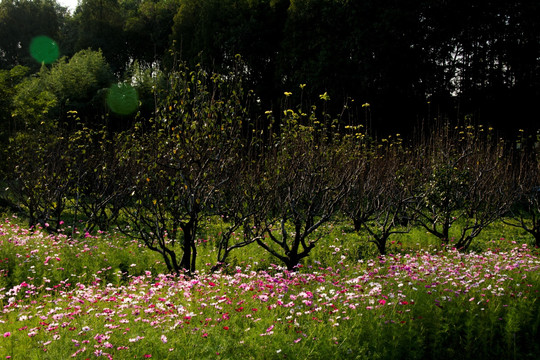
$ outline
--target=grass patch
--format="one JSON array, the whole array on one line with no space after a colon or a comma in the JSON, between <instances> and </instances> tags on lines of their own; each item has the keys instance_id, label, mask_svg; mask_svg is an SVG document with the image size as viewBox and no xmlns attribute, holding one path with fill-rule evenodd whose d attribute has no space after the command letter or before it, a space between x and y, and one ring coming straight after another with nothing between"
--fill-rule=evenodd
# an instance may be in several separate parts
<instances>
[{"instance_id":1,"label":"grass patch","mask_svg":"<svg viewBox=\"0 0 540 360\"><path fill-rule=\"evenodd\" d=\"M479 252L443 251L424 237L414 244L404 236L396 239L394 256L358 258L362 237L344 226L328 226L326 236L298 272L289 272L277 265L256 247L249 247L235 253L230 266L220 273L208 273L215 248L212 241L216 228L207 228L199 244L201 271L193 277L163 275L165 268L157 255L133 241L113 233L82 236L76 240L61 234L51 235L41 229L29 231L6 219L0 229L1 312L0 357L14 359L105 358L216 359L304 358L308 359L343 358L397 359L506 358L535 359L540 354L539 337L540 257L526 243L514 244L511 232L485 243L486 248ZM484 233L490 235L505 228L500 226Z\"/></svg>"}]
</instances>

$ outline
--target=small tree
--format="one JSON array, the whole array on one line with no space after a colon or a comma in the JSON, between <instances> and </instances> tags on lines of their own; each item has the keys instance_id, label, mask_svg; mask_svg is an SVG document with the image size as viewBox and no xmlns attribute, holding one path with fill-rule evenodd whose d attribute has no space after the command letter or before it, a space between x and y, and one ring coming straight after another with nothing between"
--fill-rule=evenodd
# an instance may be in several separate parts
<instances>
[{"instance_id":1,"label":"small tree","mask_svg":"<svg viewBox=\"0 0 540 360\"><path fill-rule=\"evenodd\" d=\"M348 184L350 177L347 154L343 152L338 144L330 140L327 131L329 124L322 124L312 116L308 125L301 125L297 113L287 109L288 117L285 121L281 134L277 139L273 149L264 160L265 174L260 180L261 186L272 190L270 194L272 201L267 211L260 214L261 218L259 222L264 230L265 238L258 238L257 243L264 249L285 264L288 270L292 270L308 255L322 235L315 235L316 231L336 214L348 192Z\"/></svg>"},{"instance_id":2,"label":"small tree","mask_svg":"<svg viewBox=\"0 0 540 360\"><path fill-rule=\"evenodd\" d=\"M411 199L405 188L406 173L409 169L406 155L403 151L400 140L389 143L387 138L381 145L372 150L369 146L367 151L358 155L354 165L354 178L350 185L350 190L342 210L353 222L356 231L365 230L369 236L369 241L375 244L380 254L385 255L388 238L394 234L405 233L409 231L408 226L412 223L406 214L406 206Z\"/></svg>"},{"instance_id":3,"label":"small tree","mask_svg":"<svg viewBox=\"0 0 540 360\"><path fill-rule=\"evenodd\" d=\"M197 252L195 241L201 218L210 211L221 191L231 180L227 175L230 171L225 170L241 150L240 133L245 107L245 100L239 79L235 74L222 75L210 75L200 68L193 72L184 68L170 75L169 89L159 108L157 118L137 126L126 145L124 169L135 181L125 190L132 195L131 205L123 208L123 213L130 219L131 227L127 229L131 235L139 238L152 250L159 252L163 257L166 265L171 272L195 271ZM177 253L178 244L181 248L181 258ZM149 128L140 133L141 126Z\"/></svg>"},{"instance_id":4,"label":"small tree","mask_svg":"<svg viewBox=\"0 0 540 360\"><path fill-rule=\"evenodd\" d=\"M230 180L221 190L221 194L216 199L214 210L215 214L219 216L224 227L218 240L217 262L212 270L216 270L226 263L229 256L233 250L245 247L257 241L263 239L266 229L263 221L267 216L273 201L273 190L265 181L264 162L258 156L256 160L249 161L248 158L234 166L229 167L231 173L227 175ZM236 233L241 231L241 235L234 237Z\"/></svg>"},{"instance_id":5,"label":"small tree","mask_svg":"<svg viewBox=\"0 0 540 360\"><path fill-rule=\"evenodd\" d=\"M466 249L484 228L503 215L508 209L513 195L511 190L508 163L503 142L494 140L490 130L486 132L481 126L477 129L471 126L451 130L447 127L439 130L430 140L418 146L416 159L419 172L416 185L412 189L415 199L410 208L415 214L417 223L446 244L453 242L457 249ZM459 221L460 229L452 233L453 225Z\"/></svg>"},{"instance_id":6,"label":"small tree","mask_svg":"<svg viewBox=\"0 0 540 360\"><path fill-rule=\"evenodd\" d=\"M66 140L53 130L49 129L40 134L33 132L21 132L10 139L7 161L11 174L7 181L9 192L12 196L16 205L27 214L29 225L33 226L39 224L44 225L49 222L55 221L58 228L62 213L65 209L67 198L71 190L72 183L68 171L68 165L66 155Z\"/></svg>"},{"instance_id":7,"label":"small tree","mask_svg":"<svg viewBox=\"0 0 540 360\"><path fill-rule=\"evenodd\" d=\"M119 153L116 151L120 148L119 143L124 140L122 133L115 137L111 137L104 128L95 129L79 124L80 129L73 132L67 137L67 156L69 160L69 175L73 184L71 193L74 225L78 220L80 215L84 220L86 230L91 231L97 228L105 230L116 221L120 213L120 209L126 205L128 197L122 190L126 182L125 173L120 167ZM76 117L77 113L73 110L70 114Z\"/></svg>"},{"instance_id":8,"label":"small tree","mask_svg":"<svg viewBox=\"0 0 540 360\"><path fill-rule=\"evenodd\" d=\"M515 201L509 212L510 217L505 217L503 221L510 226L521 228L534 237L536 247L540 247L540 138L537 138L530 148L525 148L519 153L519 157L516 162L520 165L514 168L513 181L515 185L516 195Z\"/></svg>"}]
</instances>

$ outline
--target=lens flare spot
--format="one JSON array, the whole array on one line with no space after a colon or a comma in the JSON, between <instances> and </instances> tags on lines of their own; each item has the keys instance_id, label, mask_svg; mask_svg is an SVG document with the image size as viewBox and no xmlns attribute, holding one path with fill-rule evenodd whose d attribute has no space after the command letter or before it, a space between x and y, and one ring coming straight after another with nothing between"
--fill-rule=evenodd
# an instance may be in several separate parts
<instances>
[{"instance_id":1,"label":"lens flare spot","mask_svg":"<svg viewBox=\"0 0 540 360\"><path fill-rule=\"evenodd\" d=\"M58 59L59 55L59 48L56 42L52 39L46 36L40 36L33 38L30 44L30 54L38 63L42 63L49 64L54 62Z\"/></svg>"},{"instance_id":2,"label":"lens flare spot","mask_svg":"<svg viewBox=\"0 0 540 360\"><path fill-rule=\"evenodd\" d=\"M137 109L138 105L138 97L137 92L131 85L125 84L116 84L109 88L107 96L107 103L110 109L115 113L122 115L128 115L132 113Z\"/></svg>"}]
</instances>

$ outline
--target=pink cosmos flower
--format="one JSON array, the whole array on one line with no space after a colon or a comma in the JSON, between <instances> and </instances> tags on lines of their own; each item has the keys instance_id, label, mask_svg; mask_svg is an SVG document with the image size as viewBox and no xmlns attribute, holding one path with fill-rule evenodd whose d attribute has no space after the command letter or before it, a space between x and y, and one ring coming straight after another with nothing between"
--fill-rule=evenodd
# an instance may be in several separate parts
<instances>
[{"instance_id":1,"label":"pink cosmos flower","mask_svg":"<svg viewBox=\"0 0 540 360\"><path fill-rule=\"evenodd\" d=\"M11 334L10 332L6 332L2 335L6 338L8 337L12 335Z\"/></svg>"}]
</instances>

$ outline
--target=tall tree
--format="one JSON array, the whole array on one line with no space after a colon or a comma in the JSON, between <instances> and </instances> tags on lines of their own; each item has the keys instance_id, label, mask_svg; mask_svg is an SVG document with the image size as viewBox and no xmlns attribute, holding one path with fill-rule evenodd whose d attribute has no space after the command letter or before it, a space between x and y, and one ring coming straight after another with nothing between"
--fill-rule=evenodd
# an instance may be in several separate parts
<instances>
[{"instance_id":1,"label":"tall tree","mask_svg":"<svg viewBox=\"0 0 540 360\"><path fill-rule=\"evenodd\" d=\"M501 129L522 126L535 127L525 114L538 113L532 105L539 95L540 87L540 32L539 28L540 6L536 1L517 1L483 0L485 1L424 2L420 14L423 37L422 46L427 49L427 61L431 69L426 75L430 91L434 96L432 106L436 106L439 112L446 113L455 118L461 118L467 115L478 121L495 124ZM440 94L446 95L446 101L442 101ZM509 127L508 118L514 119ZM453 101L447 97L453 95Z\"/></svg>"},{"instance_id":2,"label":"tall tree","mask_svg":"<svg viewBox=\"0 0 540 360\"><path fill-rule=\"evenodd\" d=\"M16 94L16 87L24 78L28 74L29 68L18 65L10 70L0 70L0 143L7 144L8 137L14 134L17 129L12 117L13 109L12 107L13 103L13 99Z\"/></svg>"},{"instance_id":3,"label":"tall tree","mask_svg":"<svg viewBox=\"0 0 540 360\"><path fill-rule=\"evenodd\" d=\"M126 34L127 48L129 55L133 58L146 65L161 61L166 55L170 45L169 43L175 16L180 5L180 0L134 0L132 1L123 1L121 5L126 13L127 18L124 26L124 30Z\"/></svg>"},{"instance_id":4,"label":"tall tree","mask_svg":"<svg viewBox=\"0 0 540 360\"><path fill-rule=\"evenodd\" d=\"M0 4L0 68L9 69L17 65L22 65L29 66L36 71L41 64L37 63L30 55L29 49L32 39L38 36L47 36L55 40L60 39L60 29L67 15L67 10L57 4L56 0L3 0Z\"/></svg>"},{"instance_id":5,"label":"tall tree","mask_svg":"<svg viewBox=\"0 0 540 360\"><path fill-rule=\"evenodd\" d=\"M265 0L261 1L241 0L228 0L224 1L210 0L199 1L193 0L181 0L180 8L174 19L172 39L174 48L179 58L195 64L200 62L205 66L219 70L229 68L235 64L235 55L240 54L245 62L244 75L259 96L266 109L273 107L278 111L278 97L282 75L277 72L277 64L289 0Z\"/></svg>"},{"instance_id":6,"label":"tall tree","mask_svg":"<svg viewBox=\"0 0 540 360\"><path fill-rule=\"evenodd\" d=\"M418 36L417 15L417 1L387 2L366 1L358 2L339 0L332 1L318 0L296 0L291 2L288 15L281 59L282 71L287 77L286 85L293 89L301 83L307 83L317 95L326 91L335 99L354 98L359 105L367 102L371 104L371 112L379 129L394 133L398 132L396 126L415 118L416 103L425 96L421 80L422 68L422 53L419 47L413 46ZM334 112L341 111L341 100L333 106Z\"/></svg>"},{"instance_id":7,"label":"tall tree","mask_svg":"<svg viewBox=\"0 0 540 360\"><path fill-rule=\"evenodd\" d=\"M125 13L123 12L118 0L82 0L74 15L75 20L77 24L78 36L76 46L76 50L90 49L97 51L101 49L104 55L114 72L121 73L125 68L130 60L127 52L125 35L123 30L125 21Z\"/></svg>"}]
</instances>

